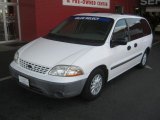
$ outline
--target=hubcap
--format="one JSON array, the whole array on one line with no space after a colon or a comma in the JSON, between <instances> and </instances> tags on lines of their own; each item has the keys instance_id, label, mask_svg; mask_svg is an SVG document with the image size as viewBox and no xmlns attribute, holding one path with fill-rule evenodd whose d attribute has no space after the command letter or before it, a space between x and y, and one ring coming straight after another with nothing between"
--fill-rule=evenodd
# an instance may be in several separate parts
<instances>
[{"instance_id":1,"label":"hubcap","mask_svg":"<svg viewBox=\"0 0 160 120\"><path fill-rule=\"evenodd\" d=\"M95 75L91 82L90 89L92 95L97 95L100 91L102 87L102 79L103 79L101 75L100 74L96 74L98 75Z\"/></svg>"},{"instance_id":2,"label":"hubcap","mask_svg":"<svg viewBox=\"0 0 160 120\"><path fill-rule=\"evenodd\" d=\"M147 54L145 53L142 60L142 65L145 65L147 60Z\"/></svg>"}]
</instances>

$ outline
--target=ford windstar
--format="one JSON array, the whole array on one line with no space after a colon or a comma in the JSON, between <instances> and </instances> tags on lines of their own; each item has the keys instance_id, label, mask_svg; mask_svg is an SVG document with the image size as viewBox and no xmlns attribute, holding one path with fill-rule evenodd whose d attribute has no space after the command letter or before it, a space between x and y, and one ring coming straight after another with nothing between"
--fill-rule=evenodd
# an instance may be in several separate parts
<instances>
[{"instance_id":1,"label":"ford windstar","mask_svg":"<svg viewBox=\"0 0 160 120\"><path fill-rule=\"evenodd\" d=\"M149 23L146 19L138 16L126 15L113 14L101 13L85 13L83 14L78 14L70 17L63 22L52 30L46 35L35 40L29 43L18 50L15 54L13 62L10 65L10 70L13 77L17 78L17 82L22 86L28 89L41 94L58 98L65 98L80 95L84 98L88 100L92 100L98 97L102 91L104 84L121 74L135 66L145 67L147 59L151 49L153 36Z\"/></svg>"}]
</instances>

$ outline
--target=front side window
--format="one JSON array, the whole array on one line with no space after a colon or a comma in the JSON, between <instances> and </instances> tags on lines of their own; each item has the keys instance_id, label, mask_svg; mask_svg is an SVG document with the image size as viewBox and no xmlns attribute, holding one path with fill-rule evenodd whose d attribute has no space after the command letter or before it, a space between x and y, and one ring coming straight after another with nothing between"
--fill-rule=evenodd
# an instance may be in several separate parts
<instances>
[{"instance_id":1,"label":"front side window","mask_svg":"<svg viewBox=\"0 0 160 120\"><path fill-rule=\"evenodd\" d=\"M104 44L107 37L110 31L113 24L114 20L110 18L99 17L85 16L72 16L54 29L46 36L44 37L46 38L58 41L60 41L72 43L90 45L100 45Z\"/></svg>"},{"instance_id":2,"label":"front side window","mask_svg":"<svg viewBox=\"0 0 160 120\"><path fill-rule=\"evenodd\" d=\"M128 29L125 19L122 19L118 21L115 26L113 33L111 42L111 46L115 46L113 44L115 43L128 41Z\"/></svg>"}]
</instances>

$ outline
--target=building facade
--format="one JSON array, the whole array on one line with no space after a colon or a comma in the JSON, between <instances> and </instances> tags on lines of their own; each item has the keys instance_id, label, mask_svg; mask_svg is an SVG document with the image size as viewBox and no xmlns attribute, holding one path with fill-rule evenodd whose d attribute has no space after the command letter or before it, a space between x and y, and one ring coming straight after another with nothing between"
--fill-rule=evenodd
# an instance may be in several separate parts
<instances>
[{"instance_id":1,"label":"building facade","mask_svg":"<svg viewBox=\"0 0 160 120\"><path fill-rule=\"evenodd\" d=\"M114 13L135 14L135 8L137 8L139 4L139 0L86 0L0 0L0 21L1 21L0 25L4 27L2 29L0 32L0 38L1 38L0 42L3 41L7 41L14 40L18 39L26 41L30 41L46 34L53 28L62 21L68 17L75 14L82 13L95 12Z\"/></svg>"},{"instance_id":2,"label":"building facade","mask_svg":"<svg viewBox=\"0 0 160 120\"><path fill-rule=\"evenodd\" d=\"M140 0L140 6L139 8L141 16L145 17L149 21L153 31L156 32L158 32L159 34L160 30L160 0Z\"/></svg>"}]
</instances>

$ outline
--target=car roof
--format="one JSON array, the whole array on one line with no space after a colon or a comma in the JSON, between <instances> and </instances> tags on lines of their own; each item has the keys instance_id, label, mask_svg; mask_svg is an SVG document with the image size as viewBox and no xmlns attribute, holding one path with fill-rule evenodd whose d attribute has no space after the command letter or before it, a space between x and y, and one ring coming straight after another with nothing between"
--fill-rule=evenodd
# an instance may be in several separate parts
<instances>
[{"instance_id":1,"label":"car roof","mask_svg":"<svg viewBox=\"0 0 160 120\"><path fill-rule=\"evenodd\" d=\"M115 20L117 19L130 18L142 18L142 17L134 15L118 14L108 13L84 13L80 14L76 14L75 16L91 16L102 17L111 18Z\"/></svg>"}]
</instances>

